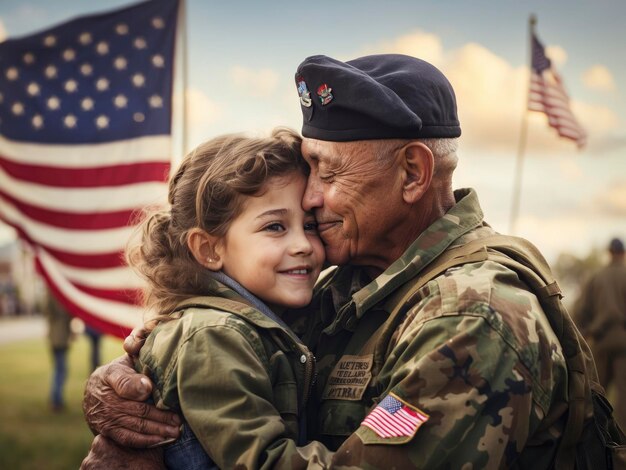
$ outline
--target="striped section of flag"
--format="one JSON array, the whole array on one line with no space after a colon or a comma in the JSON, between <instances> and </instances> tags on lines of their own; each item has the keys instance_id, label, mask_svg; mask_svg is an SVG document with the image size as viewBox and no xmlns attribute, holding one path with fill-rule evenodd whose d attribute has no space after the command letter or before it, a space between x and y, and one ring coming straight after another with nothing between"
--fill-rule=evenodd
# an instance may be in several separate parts
<instances>
[{"instance_id":1,"label":"striped section of flag","mask_svg":"<svg viewBox=\"0 0 626 470\"><path fill-rule=\"evenodd\" d=\"M544 47L533 33L532 38L531 78L528 105L529 110L542 112L546 114L550 126L555 129L560 136L575 141L579 148L585 146L587 139L587 134L571 111L569 98L561 78L546 55Z\"/></svg>"},{"instance_id":2,"label":"striped section of flag","mask_svg":"<svg viewBox=\"0 0 626 470\"><path fill-rule=\"evenodd\" d=\"M0 220L14 227L20 237L32 250L37 268L54 294L71 313L104 332L122 337L141 321L143 312L138 303L142 281L124 264L123 252L139 211L145 206L165 204L171 156L171 103L175 36L178 1L152 0L104 14L81 17L40 33L0 42Z\"/></svg>"},{"instance_id":3,"label":"striped section of flag","mask_svg":"<svg viewBox=\"0 0 626 470\"><path fill-rule=\"evenodd\" d=\"M428 420L428 416L417 409L406 404L393 394L389 394L366 416L361 425L369 428L375 432L378 436L384 438L412 436L422 424Z\"/></svg>"}]
</instances>

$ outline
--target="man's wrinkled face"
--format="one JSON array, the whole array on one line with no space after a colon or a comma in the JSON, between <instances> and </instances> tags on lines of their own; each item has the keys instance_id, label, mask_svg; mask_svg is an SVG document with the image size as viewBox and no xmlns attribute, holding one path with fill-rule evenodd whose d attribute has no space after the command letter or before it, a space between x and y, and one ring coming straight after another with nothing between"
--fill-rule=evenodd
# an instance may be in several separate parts
<instances>
[{"instance_id":1,"label":"man's wrinkled face","mask_svg":"<svg viewBox=\"0 0 626 470\"><path fill-rule=\"evenodd\" d=\"M393 155L383 159L377 158L376 143L368 141L348 142L331 142L305 138L302 144L302 152L311 169L306 190L303 199L303 209L314 211L318 224L319 233L325 245L327 260L332 264L349 264L378 267L384 269L392 262L386 253L390 245L394 226L402 211L402 173Z\"/></svg>"}]
</instances>

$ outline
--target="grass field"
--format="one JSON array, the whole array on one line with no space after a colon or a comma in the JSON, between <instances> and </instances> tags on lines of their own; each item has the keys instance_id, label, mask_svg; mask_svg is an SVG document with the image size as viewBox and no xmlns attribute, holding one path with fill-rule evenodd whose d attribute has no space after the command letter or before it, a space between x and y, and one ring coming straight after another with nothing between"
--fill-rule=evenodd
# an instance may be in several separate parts
<instances>
[{"instance_id":1,"label":"grass field","mask_svg":"<svg viewBox=\"0 0 626 470\"><path fill-rule=\"evenodd\" d=\"M69 355L69 374L65 390L67 409L61 413L53 413L49 406L49 392L52 370L52 364L46 341L42 339L21 341L0 346L0 432L0 469L24 470L59 470L78 469L82 460L87 453L93 437L83 418L81 406L84 385L89 373L89 344L86 337L81 336L72 343ZM122 354L121 341L110 337L102 337L102 360L106 362Z\"/></svg>"}]
</instances>

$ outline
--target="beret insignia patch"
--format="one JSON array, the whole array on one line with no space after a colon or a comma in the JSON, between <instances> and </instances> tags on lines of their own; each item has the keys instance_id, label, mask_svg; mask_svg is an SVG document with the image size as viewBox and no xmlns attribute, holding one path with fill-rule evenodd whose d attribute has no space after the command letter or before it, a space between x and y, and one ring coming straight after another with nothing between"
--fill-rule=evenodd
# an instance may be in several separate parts
<instances>
[{"instance_id":1,"label":"beret insignia patch","mask_svg":"<svg viewBox=\"0 0 626 470\"><path fill-rule=\"evenodd\" d=\"M317 95L318 95L322 106L326 105L332 101L333 100L332 89L327 84L323 84L318 87L317 91Z\"/></svg>"},{"instance_id":2,"label":"beret insignia patch","mask_svg":"<svg viewBox=\"0 0 626 470\"><path fill-rule=\"evenodd\" d=\"M296 76L296 80L297 88L300 99L301 105L307 108L311 106L312 102L308 88L302 76Z\"/></svg>"}]
</instances>

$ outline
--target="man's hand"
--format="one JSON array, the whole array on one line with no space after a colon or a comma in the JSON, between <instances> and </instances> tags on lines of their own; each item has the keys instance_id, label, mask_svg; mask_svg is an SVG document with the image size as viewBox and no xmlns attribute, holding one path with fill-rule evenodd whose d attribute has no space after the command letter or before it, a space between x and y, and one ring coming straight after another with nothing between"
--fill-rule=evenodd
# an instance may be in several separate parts
<instances>
[{"instance_id":1,"label":"man's hand","mask_svg":"<svg viewBox=\"0 0 626 470\"><path fill-rule=\"evenodd\" d=\"M165 468L161 449L131 449L118 446L111 440L100 435L95 437L89 453L82 463L80 469L83 470L99 470L105 468L108 470L129 469L136 470L160 470Z\"/></svg>"},{"instance_id":2,"label":"man's hand","mask_svg":"<svg viewBox=\"0 0 626 470\"><path fill-rule=\"evenodd\" d=\"M94 434L101 434L124 446L139 448L145 448L161 444L179 437L181 421L179 417L174 413L157 409L155 406L144 402L151 394L152 384L146 376L136 372L132 366L132 359L128 356L123 356L110 363L100 367L92 373L86 385L83 403L83 409L86 421Z\"/></svg>"}]
</instances>

